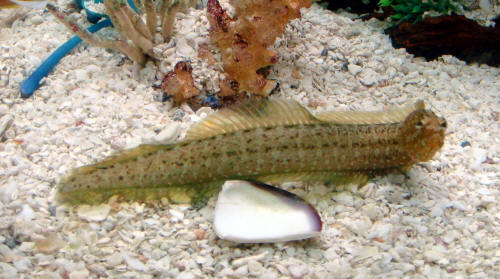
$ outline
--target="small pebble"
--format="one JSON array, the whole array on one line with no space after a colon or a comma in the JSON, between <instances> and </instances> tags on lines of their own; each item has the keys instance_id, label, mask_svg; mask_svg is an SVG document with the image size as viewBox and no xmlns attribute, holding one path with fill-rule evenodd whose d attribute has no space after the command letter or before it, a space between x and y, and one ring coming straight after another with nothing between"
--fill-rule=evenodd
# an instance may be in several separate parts
<instances>
[{"instance_id":1,"label":"small pebble","mask_svg":"<svg viewBox=\"0 0 500 279\"><path fill-rule=\"evenodd\" d=\"M108 265L113 267L118 265L122 263L123 261L123 256L120 254L122 253L113 253L113 254L107 257L106 258L105 260Z\"/></svg>"},{"instance_id":2,"label":"small pebble","mask_svg":"<svg viewBox=\"0 0 500 279\"><path fill-rule=\"evenodd\" d=\"M184 38L180 38L177 42L176 50L176 54L181 57L185 58L194 57L196 56L196 52L195 51L187 42Z\"/></svg>"},{"instance_id":3,"label":"small pebble","mask_svg":"<svg viewBox=\"0 0 500 279\"><path fill-rule=\"evenodd\" d=\"M12 125L14 122L14 117L13 117L9 115L6 115L1 118L0 119L0 139L6 133L7 129L9 129Z\"/></svg>"},{"instance_id":4,"label":"small pebble","mask_svg":"<svg viewBox=\"0 0 500 279\"><path fill-rule=\"evenodd\" d=\"M186 271L181 273L174 278L178 279L194 279L196 278L195 274L194 274L190 272Z\"/></svg>"},{"instance_id":5,"label":"small pebble","mask_svg":"<svg viewBox=\"0 0 500 279\"><path fill-rule=\"evenodd\" d=\"M169 212L171 216L170 221L176 223L174 222L179 222L183 220L184 218L184 213L180 211L173 209L172 208Z\"/></svg>"},{"instance_id":6,"label":"small pebble","mask_svg":"<svg viewBox=\"0 0 500 279\"><path fill-rule=\"evenodd\" d=\"M51 255L57 251L62 248L67 244L64 240L60 239L58 235L55 233L51 233L44 239L40 240L36 242L36 247L38 251L42 253Z\"/></svg>"},{"instance_id":7,"label":"small pebble","mask_svg":"<svg viewBox=\"0 0 500 279\"><path fill-rule=\"evenodd\" d=\"M345 192L341 192L333 196L333 200L338 203L344 205L349 206L353 206L354 200L351 193L344 191Z\"/></svg>"},{"instance_id":8,"label":"small pebble","mask_svg":"<svg viewBox=\"0 0 500 279\"><path fill-rule=\"evenodd\" d=\"M368 217L372 221L374 221L378 219L379 215L379 210L377 206L371 203L362 207L362 211L364 215Z\"/></svg>"},{"instance_id":9,"label":"small pebble","mask_svg":"<svg viewBox=\"0 0 500 279\"><path fill-rule=\"evenodd\" d=\"M252 260L248 262L248 270L250 275L253 276L257 276L262 272L263 268L262 264L260 262L253 260Z\"/></svg>"},{"instance_id":10,"label":"small pebble","mask_svg":"<svg viewBox=\"0 0 500 279\"><path fill-rule=\"evenodd\" d=\"M1 262L0 263L0 271L2 272L1 274L3 278L18 278L18 273L17 269L10 264L9 263Z\"/></svg>"},{"instance_id":11,"label":"small pebble","mask_svg":"<svg viewBox=\"0 0 500 279\"><path fill-rule=\"evenodd\" d=\"M440 217L444 215L444 212L442 208L438 206L436 206L432 208L431 212L431 216L434 217Z\"/></svg>"},{"instance_id":12,"label":"small pebble","mask_svg":"<svg viewBox=\"0 0 500 279\"><path fill-rule=\"evenodd\" d=\"M32 264L29 258L22 258L17 260L13 263L15 268L20 272L24 272L25 273L30 271L30 268L32 268Z\"/></svg>"},{"instance_id":13,"label":"small pebble","mask_svg":"<svg viewBox=\"0 0 500 279\"><path fill-rule=\"evenodd\" d=\"M348 67L349 72L353 75L355 76L360 72L362 71L362 67L359 66L354 64L349 64Z\"/></svg>"},{"instance_id":14,"label":"small pebble","mask_svg":"<svg viewBox=\"0 0 500 279\"><path fill-rule=\"evenodd\" d=\"M360 82L364 85L369 87L370 86L374 85L378 80L377 73L374 71L370 69L363 69L360 75Z\"/></svg>"},{"instance_id":15,"label":"small pebble","mask_svg":"<svg viewBox=\"0 0 500 279\"><path fill-rule=\"evenodd\" d=\"M9 106L8 106L4 104L0 104L0 116L3 116L9 113Z\"/></svg>"},{"instance_id":16,"label":"small pebble","mask_svg":"<svg viewBox=\"0 0 500 279\"><path fill-rule=\"evenodd\" d=\"M487 157L488 154L486 150L479 148L471 148L470 153L472 156L470 165L471 169L475 170L479 168L484 161L486 161Z\"/></svg>"},{"instance_id":17,"label":"small pebble","mask_svg":"<svg viewBox=\"0 0 500 279\"><path fill-rule=\"evenodd\" d=\"M100 205L91 206L89 205L82 205L78 206L77 211L77 215L84 220L91 222L98 222L102 221L106 219L110 211L111 207L107 204L102 204Z\"/></svg>"},{"instance_id":18,"label":"small pebble","mask_svg":"<svg viewBox=\"0 0 500 279\"><path fill-rule=\"evenodd\" d=\"M464 141L460 143L461 147L464 147L471 146L470 142L468 141Z\"/></svg>"},{"instance_id":19,"label":"small pebble","mask_svg":"<svg viewBox=\"0 0 500 279\"><path fill-rule=\"evenodd\" d=\"M309 270L307 266L305 265L290 265L288 269L292 278L296 279L300 279L302 278L309 273Z\"/></svg>"},{"instance_id":20,"label":"small pebble","mask_svg":"<svg viewBox=\"0 0 500 279\"><path fill-rule=\"evenodd\" d=\"M57 212L57 210L55 206L52 205L48 207L48 212L49 210L50 216L51 216L55 217Z\"/></svg>"},{"instance_id":21,"label":"small pebble","mask_svg":"<svg viewBox=\"0 0 500 279\"><path fill-rule=\"evenodd\" d=\"M479 6L484 12L491 13L493 9L492 1L490 0L479 0Z\"/></svg>"},{"instance_id":22,"label":"small pebble","mask_svg":"<svg viewBox=\"0 0 500 279\"><path fill-rule=\"evenodd\" d=\"M276 279L278 278L278 274L275 271L269 270L265 271L259 276L259 279Z\"/></svg>"},{"instance_id":23,"label":"small pebble","mask_svg":"<svg viewBox=\"0 0 500 279\"><path fill-rule=\"evenodd\" d=\"M130 256L129 257L126 253L122 253L122 256L125 261L130 268L134 270L141 271L147 271L148 269L148 267L138 259L134 257Z\"/></svg>"},{"instance_id":24,"label":"small pebble","mask_svg":"<svg viewBox=\"0 0 500 279\"><path fill-rule=\"evenodd\" d=\"M90 273L89 272L87 269L82 269L84 270L71 271L69 274L69 278L72 279L84 279L89 278Z\"/></svg>"},{"instance_id":25,"label":"small pebble","mask_svg":"<svg viewBox=\"0 0 500 279\"><path fill-rule=\"evenodd\" d=\"M247 276L249 271L248 270L248 266L246 265L244 265L238 268L234 271L234 276L235 276L239 278L241 278Z\"/></svg>"},{"instance_id":26,"label":"small pebble","mask_svg":"<svg viewBox=\"0 0 500 279\"><path fill-rule=\"evenodd\" d=\"M82 69L75 69L74 74L75 74L75 78L76 82L79 82L84 81L88 79L87 71Z\"/></svg>"},{"instance_id":27,"label":"small pebble","mask_svg":"<svg viewBox=\"0 0 500 279\"><path fill-rule=\"evenodd\" d=\"M167 125L154 139L157 142L162 144L166 144L174 142L179 134L181 126L179 122L175 121L168 124Z\"/></svg>"},{"instance_id":28,"label":"small pebble","mask_svg":"<svg viewBox=\"0 0 500 279\"><path fill-rule=\"evenodd\" d=\"M470 104L471 109L476 110L480 107L481 103L482 102L478 99L474 98L470 98L468 101L469 106Z\"/></svg>"},{"instance_id":29,"label":"small pebble","mask_svg":"<svg viewBox=\"0 0 500 279\"><path fill-rule=\"evenodd\" d=\"M319 260L323 257L323 254L321 250L317 249L311 249L308 251L308 255L312 258Z\"/></svg>"},{"instance_id":30,"label":"small pebble","mask_svg":"<svg viewBox=\"0 0 500 279\"><path fill-rule=\"evenodd\" d=\"M437 262L442 259L444 258L444 254L438 251L434 250L427 250L429 251L424 251L424 259L428 262Z\"/></svg>"},{"instance_id":31,"label":"small pebble","mask_svg":"<svg viewBox=\"0 0 500 279\"><path fill-rule=\"evenodd\" d=\"M359 220L352 221L347 224L350 229L355 233L358 235L364 235L372 225L372 223L369 218L364 217Z\"/></svg>"},{"instance_id":32,"label":"small pebble","mask_svg":"<svg viewBox=\"0 0 500 279\"><path fill-rule=\"evenodd\" d=\"M28 205L24 204L26 205L23 205L22 209L18 216L26 221L34 219L36 217L34 212L32 208Z\"/></svg>"},{"instance_id":33,"label":"small pebble","mask_svg":"<svg viewBox=\"0 0 500 279\"><path fill-rule=\"evenodd\" d=\"M10 249L14 249L19 243L14 239L16 238L11 237L7 237L3 243L9 247Z\"/></svg>"},{"instance_id":34,"label":"small pebble","mask_svg":"<svg viewBox=\"0 0 500 279\"><path fill-rule=\"evenodd\" d=\"M206 231L204 230L198 229L196 229L193 231L195 235L197 240L200 240L205 239L206 235Z\"/></svg>"},{"instance_id":35,"label":"small pebble","mask_svg":"<svg viewBox=\"0 0 500 279\"><path fill-rule=\"evenodd\" d=\"M31 18L31 22L35 25L37 25L41 24L44 20L42 17L43 16L37 15L36 15Z\"/></svg>"}]
</instances>

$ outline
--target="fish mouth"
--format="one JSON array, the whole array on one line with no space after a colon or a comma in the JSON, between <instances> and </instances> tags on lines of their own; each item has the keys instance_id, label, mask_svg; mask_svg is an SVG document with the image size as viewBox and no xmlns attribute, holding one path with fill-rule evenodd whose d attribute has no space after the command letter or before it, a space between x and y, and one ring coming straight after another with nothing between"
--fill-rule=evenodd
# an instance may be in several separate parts
<instances>
[{"instance_id":1,"label":"fish mouth","mask_svg":"<svg viewBox=\"0 0 500 279\"><path fill-rule=\"evenodd\" d=\"M421 161L427 161L433 158L434 156L444 144L444 130L445 129L441 128L430 136L427 142L427 148L423 149L426 150L422 153L423 157Z\"/></svg>"}]
</instances>

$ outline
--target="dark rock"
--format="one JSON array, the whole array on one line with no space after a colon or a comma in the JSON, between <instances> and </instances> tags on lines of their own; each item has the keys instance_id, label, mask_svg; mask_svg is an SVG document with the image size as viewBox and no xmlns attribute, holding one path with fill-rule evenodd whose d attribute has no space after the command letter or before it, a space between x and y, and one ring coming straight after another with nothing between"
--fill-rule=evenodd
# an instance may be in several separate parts
<instances>
[{"instance_id":1,"label":"dark rock","mask_svg":"<svg viewBox=\"0 0 500 279\"><path fill-rule=\"evenodd\" d=\"M323 48L320 55L323 56L327 56L328 54L328 48L324 47L326 48Z\"/></svg>"},{"instance_id":2,"label":"dark rock","mask_svg":"<svg viewBox=\"0 0 500 279\"><path fill-rule=\"evenodd\" d=\"M4 244L8 246L10 249L14 249L16 247L21 244L21 242L17 240L13 237L7 237L5 241L4 240Z\"/></svg>"},{"instance_id":3,"label":"dark rock","mask_svg":"<svg viewBox=\"0 0 500 279\"><path fill-rule=\"evenodd\" d=\"M395 48L405 48L408 52L418 56L424 57L428 60L432 60L446 54L453 55L458 58L467 62L474 62L483 63L493 66L500 66L500 17L495 18L496 27L485 27L478 24L478 23L463 16L452 15L430 18L426 18L420 22L416 23L411 23L405 22L386 30L390 37Z\"/></svg>"},{"instance_id":4,"label":"dark rock","mask_svg":"<svg viewBox=\"0 0 500 279\"><path fill-rule=\"evenodd\" d=\"M51 204L48 208L48 210L50 214L50 216L51 216L55 217L56 215L56 207L52 205Z\"/></svg>"},{"instance_id":5,"label":"dark rock","mask_svg":"<svg viewBox=\"0 0 500 279\"><path fill-rule=\"evenodd\" d=\"M363 3L367 1L357 0L329 0L328 3L327 9L334 11L340 9L344 9L350 12L359 14L370 13L374 12L378 7L378 1L370 0L367 4Z\"/></svg>"}]
</instances>

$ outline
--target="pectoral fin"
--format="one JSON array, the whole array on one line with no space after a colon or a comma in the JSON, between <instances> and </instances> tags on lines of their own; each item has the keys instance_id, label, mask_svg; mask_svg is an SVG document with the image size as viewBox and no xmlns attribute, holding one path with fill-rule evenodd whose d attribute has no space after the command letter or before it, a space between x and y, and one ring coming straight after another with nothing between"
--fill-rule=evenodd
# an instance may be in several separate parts
<instances>
[{"instance_id":1,"label":"pectoral fin","mask_svg":"<svg viewBox=\"0 0 500 279\"><path fill-rule=\"evenodd\" d=\"M161 197L167 197L170 202L178 204L191 204L192 207L198 209L204 207L210 198L214 196L218 192L219 192L224 182L225 181L217 181L213 182L201 184L175 187L169 187L162 190L165 193L159 193Z\"/></svg>"},{"instance_id":2,"label":"pectoral fin","mask_svg":"<svg viewBox=\"0 0 500 279\"><path fill-rule=\"evenodd\" d=\"M290 182L294 181L313 182L317 182L324 183L330 185L339 185L354 184L363 185L372 177L368 174L359 172L353 173L344 173L334 172L320 171L318 172L305 172L291 173L270 175L260 176L256 177L255 180L271 184L274 183Z\"/></svg>"}]
</instances>

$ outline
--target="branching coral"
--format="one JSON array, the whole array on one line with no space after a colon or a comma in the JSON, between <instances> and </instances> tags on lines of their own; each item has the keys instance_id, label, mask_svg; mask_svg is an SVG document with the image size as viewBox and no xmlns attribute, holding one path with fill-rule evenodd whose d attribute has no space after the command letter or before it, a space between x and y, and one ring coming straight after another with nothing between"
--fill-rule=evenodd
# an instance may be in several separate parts
<instances>
[{"instance_id":1,"label":"branching coral","mask_svg":"<svg viewBox=\"0 0 500 279\"><path fill-rule=\"evenodd\" d=\"M457 12L458 8L461 4L456 1L452 0L380 0L378 4L382 7L392 7L395 13L390 17L398 23L398 24L402 22L417 22L423 19L423 17L426 12L433 11L443 15L448 15L453 12Z\"/></svg>"},{"instance_id":2,"label":"branching coral","mask_svg":"<svg viewBox=\"0 0 500 279\"><path fill-rule=\"evenodd\" d=\"M141 12L135 13L129 5L125 1L119 0L103 0L107 14L120 35L120 39L113 40L105 39L91 33L69 20L67 15L63 13L52 4L47 4L47 9L53 14L72 32L83 40L89 43L100 47L114 49L122 53L130 58L135 62L142 65L147 61L147 58L154 58L153 48L155 45L155 35L159 32L165 43L169 41L173 31L173 24L176 12L182 12L195 5L196 0L160 0L157 6L152 0L139 1Z\"/></svg>"},{"instance_id":3,"label":"branching coral","mask_svg":"<svg viewBox=\"0 0 500 279\"><path fill-rule=\"evenodd\" d=\"M163 79L161 87L164 92L168 95L173 96L174 104L178 105L198 95L200 92L194 85L194 81L192 77L192 68L189 63L182 61L176 64L173 71L167 73Z\"/></svg>"},{"instance_id":4,"label":"branching coral","mask_svg":"<svg viewBox=\"0 0 500 279\"><path fill-rule=\"evenodd\" d=\"M231 19L221 6L218 0L209 0L207 6L207 16L211 25L210 34L221 50L224 69L229 77L228 83L230 88L234 88L234 80L238 81L239 91L246 91L266 96L276 87L276 82L265 78L258 70L266 66L274 64L279 60L275 52L266 48L273 44L277 36L283 33L288 22L293 19L301 17L300 8L311 6L311 0L229 0L235 10L235 18Z\"/></svg>"}]
</instances>

